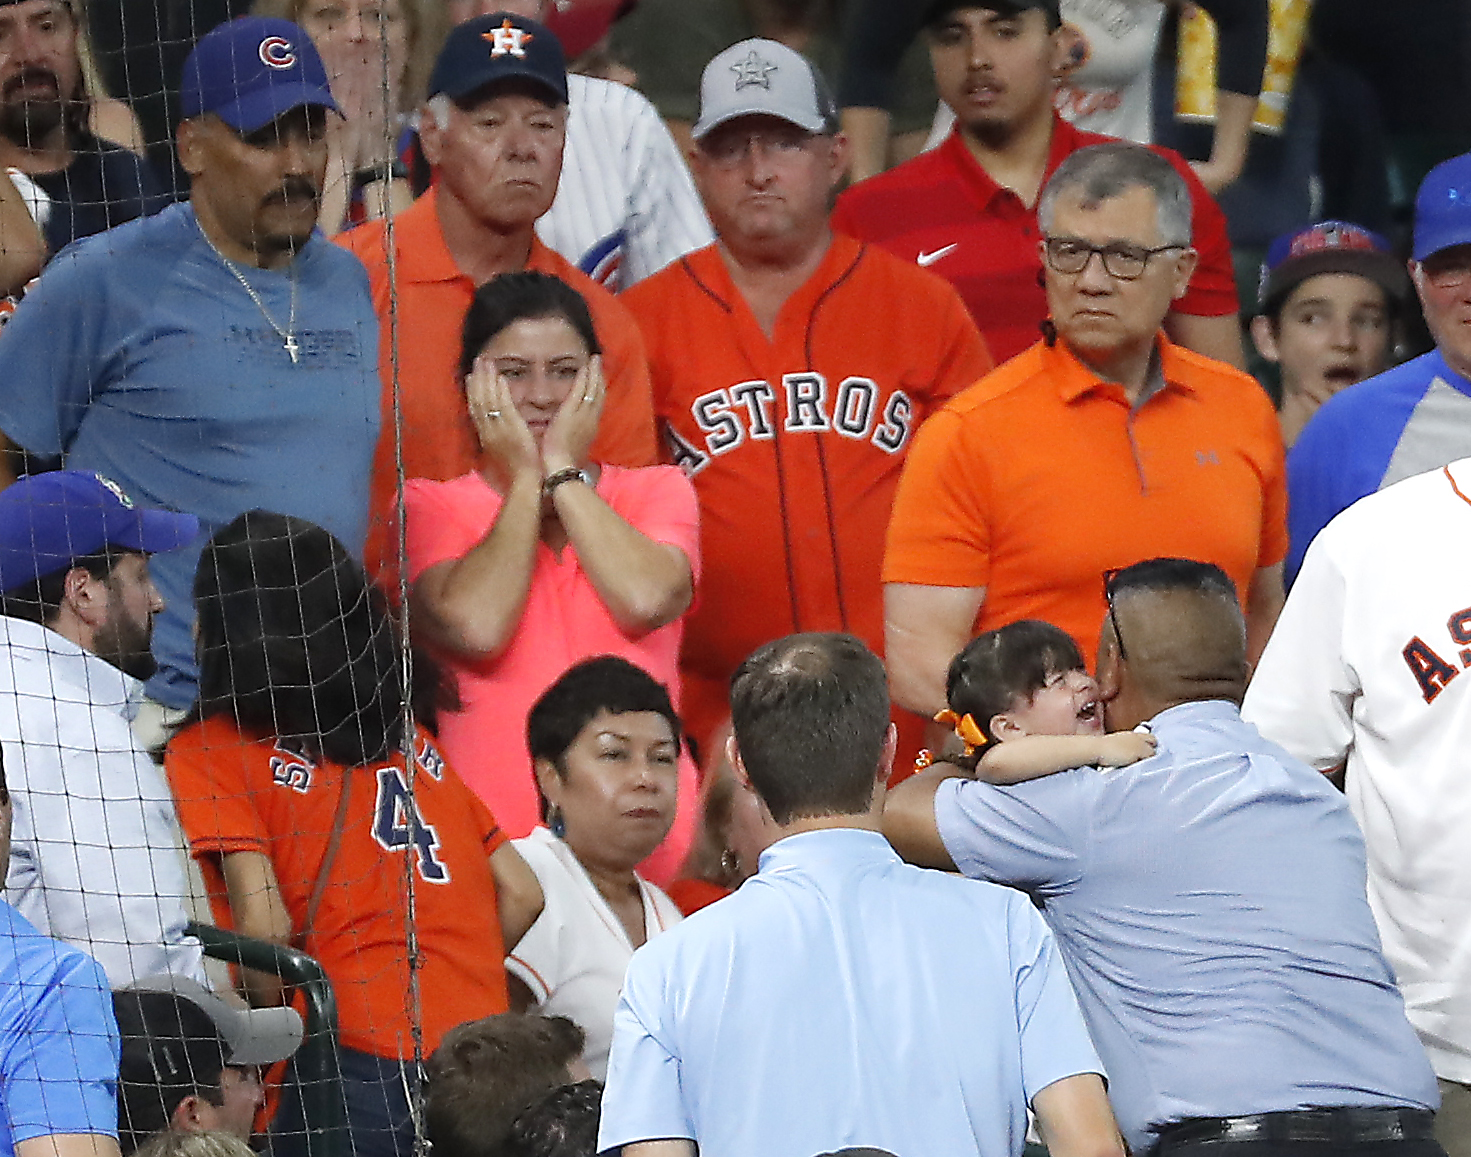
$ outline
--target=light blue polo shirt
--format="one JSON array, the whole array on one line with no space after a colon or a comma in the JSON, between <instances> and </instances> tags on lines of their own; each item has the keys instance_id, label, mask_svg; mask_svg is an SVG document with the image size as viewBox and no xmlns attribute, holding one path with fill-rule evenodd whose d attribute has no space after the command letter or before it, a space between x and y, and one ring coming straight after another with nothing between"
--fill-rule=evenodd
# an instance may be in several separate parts
<instances>
[{"instance_id":1,"label":"light blue polo shirt","mask_svg":"<svg viewBox=\"0 0 1471 1157\"><path fill-rule=\"evenodd\" d=\"M789 836L762 853L758 874L735 892L644 945L632 957L616 1018L598 1145L600 1152L649 1138L695 1139L702 1157L806 1157L847 1147L876 1147L903 1157L1016 1157L1024 1143L1027 1103L1044 1087L1070 1075L1101 1071L1051 937L1029 901L1019 893L904 865L879 833L832 828Z\"/></svg>"},{"instance_id":2,"label":"light blue polo shirt","mask_svg":"<svg viewBox=\"0 0 1471 1157\"><path fill-rule=\"evenodd\" d=\"M138 504L191 512L202 519L201 537L194 545L153 558L152 574L169 607L155 622L154 651L162 667L148 693L174 707L188 706L195 697L192 584L201 545L209 535L241 513L256 508L299 516L326 527L360 558L367 530L370 471L379 429L378 339L365 270L354 256L317 235L295 259L298 362L294 363L260 308L205 240L190 205L180 204L77 243L58 254L0 334L0 431L36 455L64 455L68 468L96 471L118 482ZM291 317L291 276L287 271L241 269L275 323L286 327Z\"/></svg>"},{"instance_id":3,"label":"light blue polo shirt","mask_svg":"<svg viewBox=\"0 0 1471 1157\"><path fill-rule=\"evenodd\" d=\"M116 1087L120 1046L107 979L100 966L81 951L41 934L10 905L0 901L0 1157L10 1157L16 1143L51 1134L95 1134L117 1137Z\"/></svg>"},{"instance_id":4,"label":"light blue polo shirt","mask_svg":"<svg viewBox=\"0 0 1471 1157\"><path fill-rule=\"evenodd\" d=\"M1359 499L1406 478L1440 467L1471 455L1471 382L1451 369L1438 350L1349 387L1327 400L1307 424L1287 456L1289 550L1284 571L1288 582L1294 581L1310 542L1334 517Z\"/></svg>"},{"instance_id":5,"label":"light blue polo shirt","mask_svg":"<svg viewBox=\"0 0 1471 1157\"><path fill-rule=\"evenodd\" d=\"M1227 701L1177 705L1150 721L1159 744L1157 756L1123 769L1070 771L1004 789L959 778L941 784L935 803L939 831L956 864L966 875L1013 884L1042 896L1090 1029L1110 1074L1110 1097L1124 1134L1136 1153L1153 1143L1150 1127L1193 1117L1233 1116L1320 1106L1403 1106L1433 1109L1439 1101L1435 1080L1382 953L1367 899L1365 845L1345 799L1322 775L1260 736Z\"/></svg>"}]
</instances>

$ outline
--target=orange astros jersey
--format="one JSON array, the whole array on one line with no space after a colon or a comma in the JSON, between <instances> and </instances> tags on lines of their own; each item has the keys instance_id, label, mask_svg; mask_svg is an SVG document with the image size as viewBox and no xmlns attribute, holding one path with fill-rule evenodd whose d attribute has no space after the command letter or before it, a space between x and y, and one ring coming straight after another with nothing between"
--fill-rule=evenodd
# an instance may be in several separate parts
<instances>
[{"instance_id":1,"label":"orange astros jersey","mask_svg":"<svg viewBox=\"0 0 1471 1157\"><path fill-rule=\"evenodd\" d=\"M918 424L939 404L989 371L992 360L960 297L948 283L873 246L836 236L819 267L783 306L769 340L735 287L716 246L698 250L623 294L648 344L655 410L673 458L693 478L700 504L703 569L699 598L687 622L682 655L685 712L691 733L703 741L728 710L728 680L735 667L759 644L796 631L849 630L882 654L883 635L880 567L891 502L907 447Z\"/></svg>"}]
</instances>

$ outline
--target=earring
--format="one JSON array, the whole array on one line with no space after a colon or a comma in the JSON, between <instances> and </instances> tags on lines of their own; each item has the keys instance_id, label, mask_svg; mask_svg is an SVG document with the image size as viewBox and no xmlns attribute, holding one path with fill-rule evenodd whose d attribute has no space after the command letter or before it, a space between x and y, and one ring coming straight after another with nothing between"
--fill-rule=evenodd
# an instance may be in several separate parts
<instances>
[{"instance_id":1,"label":"earring","mask_svg":"<svg viewBox=\"0 0 1471 1157\"><path fill-rule=\"evenodd\" d=\"M736 881L740 879L741 865L735 852L729 848L725 848L720 855L719 865L723 878L729 881Z\"/></svg>"},{"instance_id":2,"label":"earring","mask_svg":"<svg viewBox=\"0 0 1471 1157\"><path fill-rule=\"evenodd\" d=\"M564 839L566 832L565 821L560 807L552 806L549 811L548 820L548 827L552 835L559 839Z\"/></svg>"}]
</instances>

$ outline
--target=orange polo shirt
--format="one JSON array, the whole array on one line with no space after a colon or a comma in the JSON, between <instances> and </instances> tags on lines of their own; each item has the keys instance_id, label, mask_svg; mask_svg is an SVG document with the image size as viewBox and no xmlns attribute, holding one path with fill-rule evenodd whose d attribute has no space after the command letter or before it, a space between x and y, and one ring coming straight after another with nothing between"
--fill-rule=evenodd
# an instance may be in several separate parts
<instances>
[{"instance_id":1,"label":"orange polo shirt","mask_svg":"<svg viewBox=\"0 0 1471 1157\"><path fill-rule=\"evenodd\" d=\"M394 234L397 289L399 390L402 413L404 476L444 481L462 476L476 467L480 446L466 407L458 371L463 321L477 285L457 267L443 237L436 211L437 192L432 188L396 218ZM556 275L580 292L587 301L602 349L608 393L591 457L598 462L631 467L655 464L658 456L646 355L640 332L630 313L614 296L534 237L525 269ZM385 221L360 225L337 239L365 265L380 326L380 372L383 382L383 426L374 466L371 525L367 551L370 573L381 576L385 559L396 552L396 534L390 533L397 504L393 408L393 337L389 323L391 302Z\"/></svg>"},{"instance_id":2,"label":"orange polo shirt","mask_svg":"<svg viewBox=\"0 0 1471 1157\"><path fill-rule=\"evenodd\" d=\"M1243 601L1256 569L1281 562L1286 552L1284 450L1272 405L1255 380L1235 369L1172 344L1161 335L1158 354L1164 385L1133 409L1120 386L1101 380L1062 344L1036 344L948 402L917 432L898 488L887 538L884 582L986 589L976 633L1022 619L1044 619L1070 632L1088 655L1096 654L1104 613L1103 572L1155 557L1183 557L1217 564L1232 578Z\"/></svg>"}]
</instances>

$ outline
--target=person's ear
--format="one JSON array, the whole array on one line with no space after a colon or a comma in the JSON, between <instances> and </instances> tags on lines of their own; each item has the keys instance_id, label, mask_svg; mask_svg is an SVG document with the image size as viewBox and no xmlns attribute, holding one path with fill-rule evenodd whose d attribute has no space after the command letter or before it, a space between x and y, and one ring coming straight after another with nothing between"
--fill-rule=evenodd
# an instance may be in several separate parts
<instances>
[{"instance_id":1,"label":"person's ear","mask_svg":"<svg viewBox=\"0 0 1471 1157\"><path fill-rule=\"evenodd\" d=\"M183 1098L170 1116L169 1128L182 1132L200 1132L214 1129L218 1123L214 1105L198 1093L191 1093Z\"/></svg>"},{"instance_id":2,"label":"person's ear","mask_svg":"<svg viewBox=\"0 0 1471 1157\"><path fill-rule=\"evenodd\" d=\"M1107 703L1117 698L1122 689L1121 662L1116 641L1113 637L1111 627L1106 626L1100 644L1097 671L1095 679L1098 686L1100 701Z\"/></svg>"},{"instance_id":3,"label":"person's ear","mask_svg":"<svg viewBox=\"0 0 1471 1157\"><path fill-rule=\"evenodd\" d=\"M63 580L62 605L89 627L96 628L106 620L109 610L109 600L105 582L95 577L83 567L74 567L66 573Z\"/></svg>"},{"instance_id":4,"label":"person's ear","mask_svg":"<svg viewBox=\"0 0 1471 1157\"><path fill-rule=\"evenodd\" d=\"M1249 329L1253 343L1261 357L1270 362L1275 364L1280 362L1280 352L1272 319L1264 315L1259 315L1251 319Z\"/></svg>"},{"instance_id":5,"label":"person's ear","mask_svg":"<svg viewBox=\"0 0 1471 1157\"><path fill-rule=\"evenodd\" d=\"M1010 713L1004 712L995 715L989 720L988 729L995 742L1004 742L1026 736L1028 733Z\"/></svg>"},{"instance_id":6,"label":"person's ear","mask_svg":"<svg viewBox=\"0 0 1471 1157\"><path fill-rule=\"evenodd\" d=\"M881 751L877 773L877 782L881 790L886 788L893 771L893 767L897 751L897 726L891 722L888 726Z\"/></svg>"},{"instance_id":7,"label":"person's ear","mask_svg":"<svg viewBox=\"0 0 1471 1157\"><path fill-rule=\"evenodd\" d=\"M176 132L175 143L180 166L192 178L198 176L204 167L205 137L209 128L199 117L180 121Z\"/></svg>"},{"instance_id":8,"label":"person's ear","mask_svg":"<svg viewBox=\"0 0 1471 1157\"><path fill-rule=\"evenodd\" d=\"M437 110L426 104L420 110L418 125L418 134L421 151L425 160L431 168L439 168L443 154L444 131L440 125Z\"/></svg>"},{"instance_id":9,"label":"person's ear","mask_svg":"<svg viewBox=\"0 0 1471 1157\"><path fill-rule=\"evenodd\" d=\"M725 753L728 764L737 783L744 788L755 791L743 761L733 732L725 740ZM758 799L761 795L756 791Z\"/></svg>"},{"instance_id":10,"label":"person's ear","mask_svg":"<svg viewBox=\"0 0 1471 1157\"><path fill-rule=\"evenodd\" d=\"M538 786L550 805L559 808L565 782L552 760L539 757L533 764L534 775Z\"/></svg>"},{"instance_id":11,"label":"person's ear","mask_svg":"<svg viewBox=\"0 0 1471 1157\"><path fill-rule=\"evenodd\" d=\"M1183 297L1188 290L1191 278L1199 262L1199 255L1197 250L1193 248L1186 248L1177 255L1176 270L1172 290L1172 299L1177 300Z\"/></svg>"},{"instance_id":12,"label":"person's ear","mask_svg":"<svg viewBox=\"0 0 1471 1157\"><path fill-rule=\"evenodd\" d=\"M838 132L832 136L830 143L829 172L831 190L836 190L846 177L851 159L851 143L845 134Z\"/></svg>"}]
</instances>

